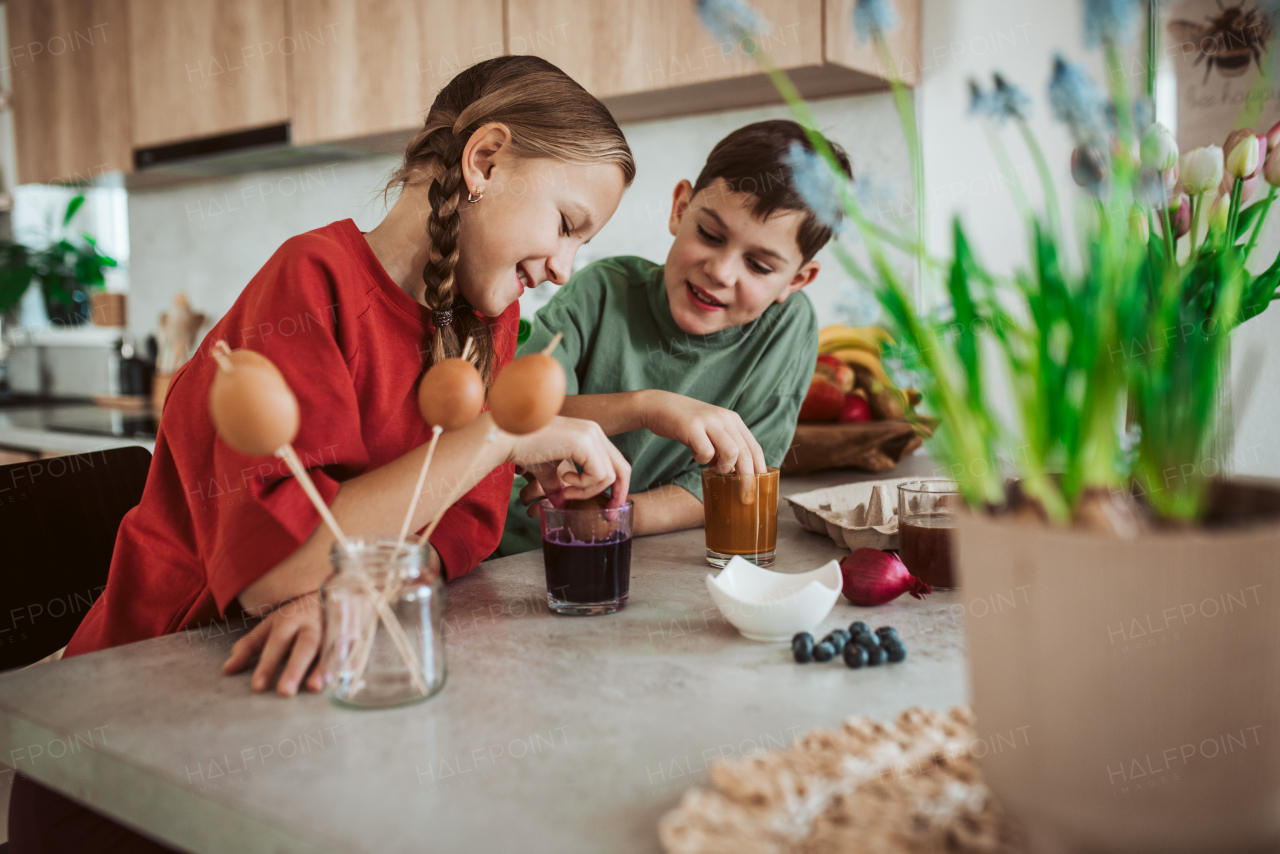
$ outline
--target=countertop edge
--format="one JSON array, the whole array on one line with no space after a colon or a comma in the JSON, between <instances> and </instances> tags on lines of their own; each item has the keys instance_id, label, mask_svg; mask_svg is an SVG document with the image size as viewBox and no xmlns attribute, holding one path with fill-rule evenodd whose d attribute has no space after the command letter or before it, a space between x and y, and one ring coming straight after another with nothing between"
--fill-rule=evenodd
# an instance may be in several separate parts
<instances>
[{"instance_id":1,"label":"countertop edge","mask_svg":"<svg viewBox=\"0 0 1280 854\"><path fill-rule=\"evenodd\" d=\"M162 842L190 850L234 850L246 837L268 841L271 850L289 854L335 854L336 849L326 849L284 832L278 827L229 808L216 801L174 785L133 764L127 756L84 747L83 740L74 738L75 734L56 734L21 717L0 703L0 746L12 766L23 765L16 770L82 804L90 801L83 793L93 787L92 809ZM15 752L29 750L38 745L49 758L43 763L27 756L15 759ZM177 797L180 808L155 811L155 802L172 804ZM54 745L62 745L62 755L53 756Z\"/></svg>"}]
</instances>

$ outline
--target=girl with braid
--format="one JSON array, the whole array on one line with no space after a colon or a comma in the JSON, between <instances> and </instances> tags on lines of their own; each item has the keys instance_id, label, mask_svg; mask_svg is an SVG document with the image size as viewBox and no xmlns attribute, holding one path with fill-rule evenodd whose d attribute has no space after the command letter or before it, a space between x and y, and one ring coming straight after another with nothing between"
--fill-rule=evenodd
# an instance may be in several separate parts
<instances>
[{"instance_id":1,"label":"girl with braid","mask_svg":"<svg viewBox=\"0 0 1280 854\"><path fill-rule=\"evenodd\" d=\"M302 420L295 447L340 526L350 534L379 533L397 525L408 506L431 432L417 411L416 388L423 371L440 359L459 356L465 346L486 383L514 357L520 293L545 281L566 283L576 251L610 219L634 175L634 162L622 133L604 106L556 67L537 57L508 55L470 67L441 90L388 187L400 192L385 220L364 235L349 218L287 240L268 261L170 384L143 499L121 523L106 589L86 616L65 654L87 653L251 612L268 616L250 631L242 618L224 673L240 671L257 659L250 686L285 696L322 687L312 668L322 641L317 590L330 571L332 535L279 459L242 456L216 437L206 405L217 365L209 350L216 341L261 352L278 366L298 398ZM494 552L502 532L515 465L568 498L589 498L610 487L614 503L625 501L630 467L595 422L558 417L537 434L486 441L493 419L484 411L471 426L441 436L412 527L420 532L459 484L470 490L448 510L428 545L429 561L453 580ZM18 775L12 790L9 839L16 852L163 851L160 847Z\"/></svg>"}]
</instances>

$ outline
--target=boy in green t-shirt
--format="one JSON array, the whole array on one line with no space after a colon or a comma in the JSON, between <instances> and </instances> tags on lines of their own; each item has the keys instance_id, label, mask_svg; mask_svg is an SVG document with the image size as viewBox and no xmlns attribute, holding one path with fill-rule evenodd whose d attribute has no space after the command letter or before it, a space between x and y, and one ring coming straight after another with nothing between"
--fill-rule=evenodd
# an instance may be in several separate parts
<instances>
[{"instance_id":1,"label":"boy in green t-shirt","mask_svg":"<svg viewBox=\"0 0 1280 854\"><path fill-rule=\"evenodd\" d=\"M632 465L633 534L652 534L700 526L703 522L701 467L751 474L780 464L787 452L816 361L818 325L812 305L799 291L815 279L820 265L813 258L832 233L805 205L794 186L786 157L794 143L811 150L803 129L793 121L763 121L736 130L715 146L695 184L683 179L675 188L669 227L675 239L664 265L625 255L593 263L572 277L535 316L531 335L519 348L519 356L543 349L558 331L565 337L553 354L565 367L569 390L560 414L597 421ZM544 496L536 480L513 489L499 555L511 555L540 547L536 502ZM847 174L851 170L842 149L832 145Z\"/></svg>"}]
</instances>

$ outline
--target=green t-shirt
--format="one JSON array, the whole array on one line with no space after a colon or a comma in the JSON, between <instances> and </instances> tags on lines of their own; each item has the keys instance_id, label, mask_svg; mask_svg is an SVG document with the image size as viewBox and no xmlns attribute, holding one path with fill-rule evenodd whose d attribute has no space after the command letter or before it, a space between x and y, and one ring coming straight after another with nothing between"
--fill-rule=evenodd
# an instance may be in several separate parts
<instances>
[{"instance_id":1,"label":"green t-shirt","mask_svg":"<svg viewBox=\"0 0 1280 854\"><path fill-rule=\"evenodd\" d=\"M620 256L595 262L574 275L534 317L531 335L519 348L518 356L543 349L558 331L565 336L553 354L566 369L568 394L605 394L651 389L666 390L738 412L761 446L769 465L778 467L789 449L802 402L812 378L817 350L817 319L810 300L801 292L771 306L752 323L706 335L690 335L681 330L672 317L664 284L663 266L635 256ZM702 499L701 467L684 445L640 429L613 436L612 441L632 465L631 493L640 493L673 483ZM518 497L523 480L517 477L498 554L509 555L540 548L539 520L529 518Z\"/></svg>"}]
</instances>

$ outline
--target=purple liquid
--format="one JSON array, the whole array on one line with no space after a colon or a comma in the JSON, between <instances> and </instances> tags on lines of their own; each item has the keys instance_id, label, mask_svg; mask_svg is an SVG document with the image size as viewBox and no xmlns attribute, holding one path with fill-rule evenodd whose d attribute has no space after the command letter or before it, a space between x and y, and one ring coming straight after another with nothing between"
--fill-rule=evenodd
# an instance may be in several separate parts
<instances>
[{"instance_id":1,"label":"purple liquid","mask_svg":"<svg viewBox=\"0 0 1280 854\"><path fill-rule=\"evenodd\" d=\"M625 598L628 594L631 558L631 537L626 537L604 542L585 543L574 540L566 530L562 528L549 531L542 541L548 592L557 600L573 603L590 603L607 602Z\"/></svg>"}]
</instances>

